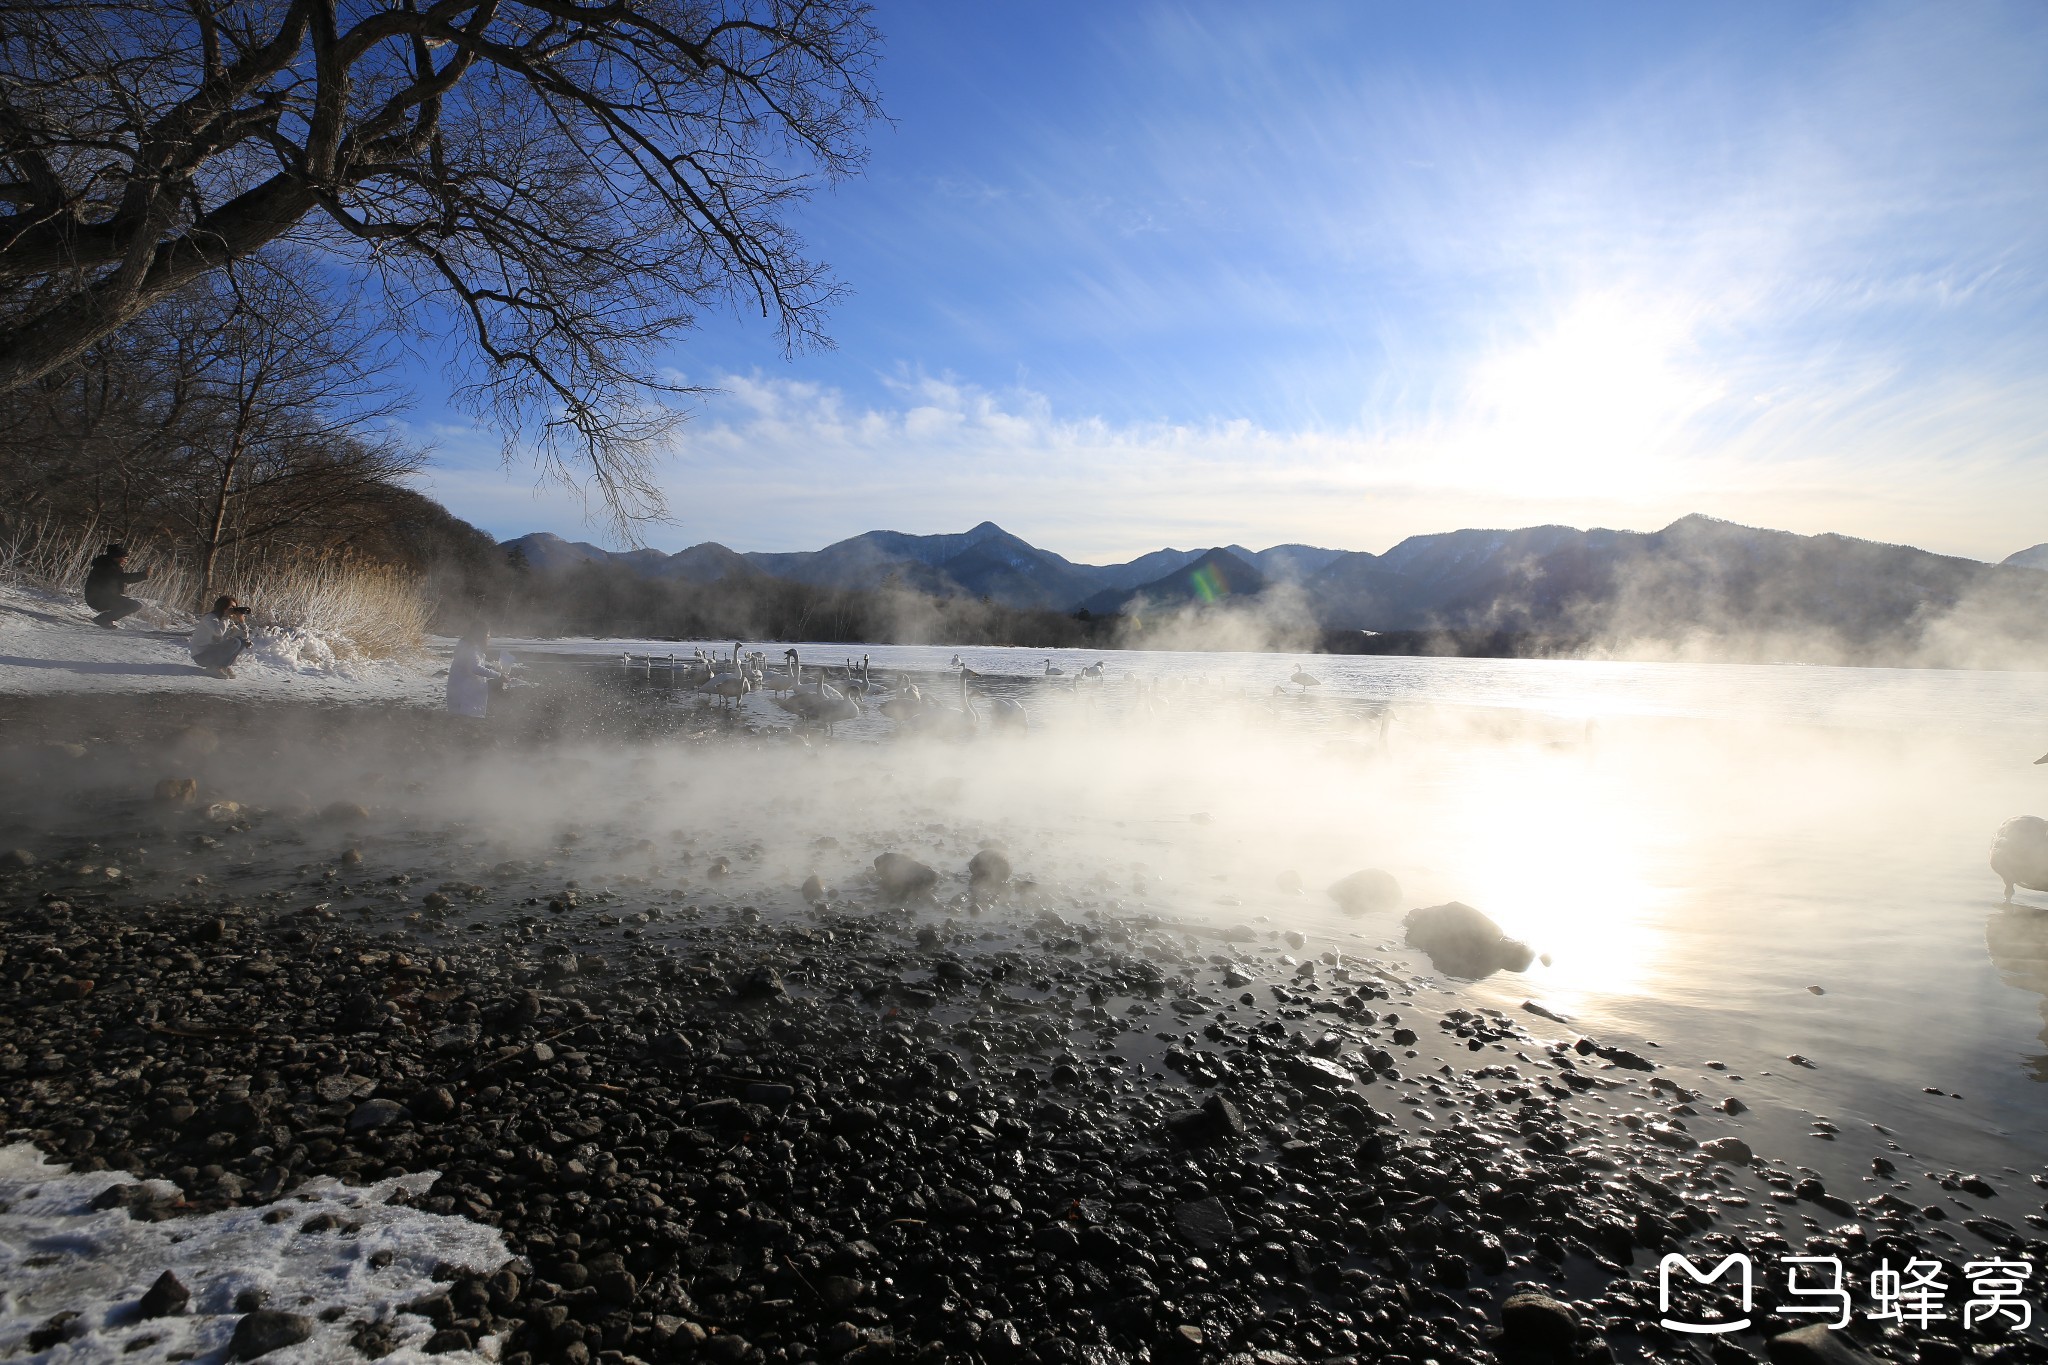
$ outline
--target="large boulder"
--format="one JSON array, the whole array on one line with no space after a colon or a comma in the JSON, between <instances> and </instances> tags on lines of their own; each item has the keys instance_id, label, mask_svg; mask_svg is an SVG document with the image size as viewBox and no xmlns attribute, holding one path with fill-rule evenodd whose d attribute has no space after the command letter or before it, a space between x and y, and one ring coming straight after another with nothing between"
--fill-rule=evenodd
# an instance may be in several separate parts
<instances>
[{"instance_id":1,"label":"large boulder","mask_svg":"<svg viewBox=\"0 0 2048 1365\"><path fill-rule=\"evenodd\" d=\"M1367 913L1392 909L1399 903L1401 896L1399 884L1393 876L1381 869L1369 868L1354 873L1331 885L1327 892L1343 910L1355 914Z\"/></svg>"},{"instance_id":2,"label":"large boulder","mask_svg":"<svg viewBox=\"0 0 2048 1365\"><path fill-rule=\"evenodd\" d=\"M883 890L892 896L903 897L930 893L939 879L936 870L911 858L891 851L878 855L873 862L876 880Z\"/></svg>"},{"instance_id":3,"label":"large boulder","mask_svg":"<svg viewBox=\"0 0 2048 1365\"><path fill-rule=\"evenodd\" d=\"M1526 970L1535 956L1529 946L1506 936L1498 924L1477 909L1456 901L1442 905L1412 910L1404 919L1407 942L1427 954L1436 968L1451 976L1476 979L1504 970L1519 972Z\"/></svg>"},{"instance_id":4,"label":"large boulder","mask_svg":"<svg viewBox=\"0 0 2048 1365\"><path fill-rule=\"evenodd\" d=\"M2016 816L2003 823L1996 833L1990 854L1990 867L2003 880L2005 899L2010 902L2015 885L2038 891L2048 891L2048 820L2033 816Z\"/></svg>"}]
</instances>

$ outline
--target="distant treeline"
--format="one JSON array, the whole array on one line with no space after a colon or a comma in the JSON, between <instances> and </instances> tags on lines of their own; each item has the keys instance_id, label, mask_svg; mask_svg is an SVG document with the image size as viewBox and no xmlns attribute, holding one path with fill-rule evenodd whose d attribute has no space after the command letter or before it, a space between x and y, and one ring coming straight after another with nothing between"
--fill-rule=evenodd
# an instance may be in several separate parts
<instances>
[{"instance_id":1,"label":"distant treeline","mask_svg":"<svg viewBox=\"0 0 2048 1365\"><path fill-rule=\"evenodd\" d=\"M1020 609L972 599L934 597L894 583L870 591L828 588L762 575L734 576L711 582L648 578L627 566L590 562L545 575L503 555L477 599L497 632L554 636L591 635L663 639L806 640L851 643L920 643L954 645L1014 645L1037 648L1109 647L1115 621L1048 610Z\"/></svg>"}]
</instances>

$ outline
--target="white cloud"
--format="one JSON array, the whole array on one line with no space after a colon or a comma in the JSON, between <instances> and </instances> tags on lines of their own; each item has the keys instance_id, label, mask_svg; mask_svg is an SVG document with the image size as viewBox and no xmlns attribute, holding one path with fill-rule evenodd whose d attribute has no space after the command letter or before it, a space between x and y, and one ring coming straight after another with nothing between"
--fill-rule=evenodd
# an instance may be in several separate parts
<instances>
[{"instance_id":1,"label":"white cloud","mask_svg":"<svg viewBox=\"0 0 2048 1365\"><path fill-rule=\"evenodd\" d=\"M1715 388L1686 365L1682 334L1671 334L1670 351L1630 361L1641 391L1603 417L1597 392L1583 405L1568 373L1554 403L1543 382L1557 354L1629 342L1594 314L1479 364L1471 380L1477 400L1455 414L1411 426L1278 431L1245 421L1128 423L1059 414L1041 394L991 391L947 377L897 379L894 405L857 406L833 390L753 376L734 377L685 431L663 477L677 521L649 537L667 549L714 538L740 549L806 549L875 527L917 532L960 530L986 517L1073 559L1119 560L1165 544L1302 542L1379 551L1408 534L1471 525L1515 525L1557 520L1650 529L1693 511L1808 532L1832 530L1994 558L2040 538L2034 509L2048 504L2048 470L1923 441L1921 427L1877 421L1848 442L1842 419L1795 394L1769 405ZM499 470L479 448L478 458L445 460L432 474L432 490L463 514L505 533L540 528L589 539L575 504L531 491L526 473ZM1813 457L1787 454L1823 420L1850 448ZM1981 414L2021 395L1955 394L1949 406ZM1956 413L1934 411L1924 421L1936 427Z\"/></svg>"}]
</instances>

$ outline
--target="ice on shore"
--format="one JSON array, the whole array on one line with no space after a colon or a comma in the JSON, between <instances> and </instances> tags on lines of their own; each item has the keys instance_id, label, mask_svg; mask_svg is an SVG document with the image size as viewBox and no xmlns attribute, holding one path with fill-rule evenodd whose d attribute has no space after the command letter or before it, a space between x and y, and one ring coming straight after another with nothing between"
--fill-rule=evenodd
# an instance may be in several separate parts
<instances>
[{"instance_id":1,"label":"ice on shore","mask_svg":"<svg viewBox=\"0 0 2048 1365\"><path fill-rule=\"evenodd\" d=\"M350 1339L360 1322L387 1322L396 1348L385 1362L425 1361L422 1348L434 1329L423 1316L397 1313L400 1306L437 1291L431 1272L442 1262L483 1274L510 1259L498 1230L460 1218L385 1203L397 1190L424 1194L439 1173L416 1173L353 1188L322 1178L270 1204L152 1222L133 1221L122 1209L93 1210L92 1201L108 1187L135 1182L129 1173L79 1173L46 1159L31 1143L0 1146L0 1358L36 1362L221 1360L238 1319L234 1301L251 1289L262 1296L262 1306L308 1316L316 1326L308 1340L263 1357L280 1365L362 1360ZM145 1320L138 1317L138 1300L167 1269L192 1293L185 1313ZM62 1313L77 1313L68 1339L28 1354L30 1335ZM436 1362L494 1359L499 1342L491 1338L477 1351L435 1355ZM302 1233L304 1223L330 1213L342 1227Z\"/></svg>"}]
</instances>

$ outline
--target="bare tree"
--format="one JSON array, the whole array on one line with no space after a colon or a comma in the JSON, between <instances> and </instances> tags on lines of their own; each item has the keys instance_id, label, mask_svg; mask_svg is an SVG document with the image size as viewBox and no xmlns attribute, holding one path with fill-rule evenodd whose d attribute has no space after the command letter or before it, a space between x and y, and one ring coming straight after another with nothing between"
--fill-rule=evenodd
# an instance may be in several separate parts
<instances>
[{"instance_id":1,"label":"bare tree","mask_svg":"<svg viewBox=\"0 0 2048 1365\"><path fill-rule=\"evenodd\" d=\"M877 110L871 79L879 38L855 0L0 0L0 393L52 374L192 281L287 237L350 253L418 329L457 332L464 395L516 437L531 433L544 471L588 480L615 516L659 511L648 448L675 420L647 366L653 346L714 304L757 307L792 348L822 342L820 315L839 290L785 223L788 207L818 180L851 173L865 156L859 135Z\"/></svg>"},{"instance_id":2,"label":"bare tree","mask_svg":"<svg viewBox=\"0 0 2048 1365\"><path fill-rule=\"evenodd\" d=\"M54 520L171 546L197 573L199 602L209 601L220 567L377 536L397 490L423 459L382 425L394 409L381 382L383 361L356 305L327 284L320 272L271 248L262 268L210 273L85 353L66 370L0 399L0 523Z\"/></svg>"},{"instance_id":3,"label":"bare tree","mask_svg":"<svg viewBox=\"0 0 2048 1365\"><path fill-rule=\"evenodd\" d=\"M185 532L199 578L199 601L209 602L222 553L263 545L303 528L344 529L347 509L375 502L382 488L416 470L422 458L380 428L396 406L380 396L381 363L355 304L320 286L316 271L271 270L205 277L188 291L174 319L152 319L181 338L204 338L182 344L178 380L195 415L175 465Z\"/></svg>"}]
</instances>

